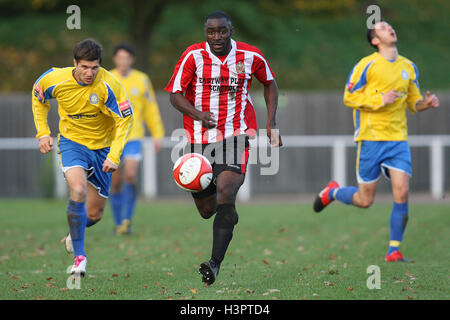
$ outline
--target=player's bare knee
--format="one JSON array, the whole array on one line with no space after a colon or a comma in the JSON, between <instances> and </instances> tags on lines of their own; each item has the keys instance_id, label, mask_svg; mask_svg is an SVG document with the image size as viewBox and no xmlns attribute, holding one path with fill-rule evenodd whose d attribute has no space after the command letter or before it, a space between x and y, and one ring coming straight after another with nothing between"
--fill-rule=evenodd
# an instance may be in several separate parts
<instances>
[{"instance_id":1,"label":"player's bare knee","mask_svg":"<svg viewBox=\"0 0 450 320\"><path fill-rule=\"evenodd\" d=\"M94 208L87 208L87 215L89 219L95 222L97 222L101 220L103 215L104 209L104 207L98 207Z\"/></svg>"},{"instance_id":2,"label":"player's bare knee","mask_svg":"<svg viewBox=\"0 0 450 320\"><path fill-rule=\"evenodd\" d=\"M216 193L200 198L195 198L194 196L194 201L196 205L198 211L202 218L207 219L209 219L216 212L217 208L217 202Z\"/></svg>"},{"instance_id":3,"label":"player's bare knee","mask_svg":"<svg viewBox=\"0 0 450 320\"><path fill-rule=\"evenodd\" d=\"M129 184L136 184L136 174L134 173L126 173L124 177L125 182Z\"/></svg>"},{"instance_id":4,"label":"player's bare knee","mask_svg":"<svg viewBox=\"0 0 450 320\"><path fill-rule=\"evenodd\" d=\"M374 198L372 197L365 197L361 200L360 207L363 208L368 208L373 204L374 200Z\"/></svg>"},{"instance_id":5,"label":"player's bare knee","mask_svg":"<svg viewBox=\"0 0 450 320\"><path fill-rule=\"evenodd\" d=\"M199 210L200 216L205 219L209 219L210 218L214 215L215 211L216 210L212 210L209 208L205 209L203 209Z\"/></svg>"},{"instance_id":6,"label":"player's bare knee","mask_svg":"<svg viewBox=\"0 0 450 320\"><path fill-rule=\"evenodd\" d=\"M215 204L211 204L207 203L199 207L197 207L200 215L201 215L202 218L207 219L211 218L211 216L213 216L217 209L217 205Z\"/></svg>"},{"instance_id":7,"label":"player's bare knee","mask_svg":"<svg viewBox=\"0 0 450 320\"><path fill-rule=\"evenodd\" d=\"M404 203L408 202L408 192L403 192L405 193L398 194L394 197L394 201L398 203Z\"/></svg>"},{"instance_id":8,"label":"player's bare knee","mask_svg":"<svg viewBox=\"0 0 450 320\"><path fill-rule=\"evenodd\" d=\"M71 198L73 201L82 202L86 201L87 191L86 185L82 184L76 184L70 188L70 192Z\"/></svg>"},{"instance_id":9,"label":"player's bare knee","mask_svg":"<svg viewBox=\"0 0 450 320\"><path fill-rule=\"evenodd\" d=\"M115 194L121 191L122 185L119 183L111 183L111 185L110 190L111 194Z\"/></svg>"},{"instance_id":10,"label":"player's bare knee","mask_svg":"<svg viewBox=\"0 0 450 320\"><path fill-rule=\"evenodd\" d=\"M227 184L225 185L217 186L217 190L218 202L223 203L234 203L235 201L237 191L235 186L231 184Z\"/></svg>"},{"instance_id":11,"label":"player's bare knee","mask_svg":"<svg viewBox=\"0 0 450 320\"><path fill-rule=\"evenodd\" d=\"M95 223L99 222L102 218L102 216L98 217L100 216L88 216L89 219Z\"/></svg>"},{"instance_id":12,"label":"player's bare knee","mask_svg":"<svg viewBox=\"0 0 450 320\"><path fill-rule=\"evenodd\" d=\"M408 186L399 186L394 189L394 198L395 202L400 203L406 203L408 200L408 196L409 190Z\"/></svg>"}]
</instances>

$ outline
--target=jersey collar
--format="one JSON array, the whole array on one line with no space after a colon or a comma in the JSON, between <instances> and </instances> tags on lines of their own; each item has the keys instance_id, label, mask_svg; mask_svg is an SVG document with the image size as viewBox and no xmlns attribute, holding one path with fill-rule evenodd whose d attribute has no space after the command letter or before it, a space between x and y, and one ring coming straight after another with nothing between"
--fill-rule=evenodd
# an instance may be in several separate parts
<instances>
[{"instance_id":1,"label":"jersey collar","mask_svg":"<svg viewBox=\"0 0 450 320\"><path fill-rule=\"evenodd\" d=\"M77 81L74 75L74 72L75 68L74 66L71 70L71 76L74 81L79 85L85 87L83 86L87 86L87 84L84 84Z\"/></svg>"},{"instance_id":2,"label":"jersey collar","mask_svg":"<svg viewBox=\"0 0 450 320\"><path fill-rule=\"evenodd\" d=\"M204 42L206 43L205 48L208 53L209 53L210 57L218 63L222 65L224 65L226 64L228 59L234 55L235 55L236 49L236 40L235 42L232 38L231 40L231 45L232 47L230 51L226 57L223 61L223 62L215 55L212 52L208 43L209 42Z\"/></svg>"},{"instance_id":3,"label":"jersey collar","mask_svg":"<svg viewBox=\"0 0 450 320\"><path fill-rule=\"evenodd\" d=\"M398 59L399 55L397 53L397 57L395 59L391 60L388 59L383 56L383 55L378 52L377 53L380 57L388 62L393 63L395 63Z\"/></svg>"}]
</instances>

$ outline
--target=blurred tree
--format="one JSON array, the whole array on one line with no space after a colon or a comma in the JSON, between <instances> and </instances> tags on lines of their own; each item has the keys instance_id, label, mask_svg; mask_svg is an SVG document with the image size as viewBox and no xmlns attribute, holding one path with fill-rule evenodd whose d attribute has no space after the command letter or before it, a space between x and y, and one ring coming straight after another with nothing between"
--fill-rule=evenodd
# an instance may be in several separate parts
<instances>
[{"instance_id":1,"label":"blurred tree","mask_svg":"<svg viewBox=\"0 0 450 320\"><path fill-rule=\"evenodd\" d=\"M128 33L132 43L135 47L137 56L145 58L137 59L136 64L137 68L147 72L149 68L150 45L151 37L162 13L169 4L179 1L180 0L153 0L149 1L137 0L126 1L118 0L101 1L81 0L76 1L70 0L27 0L23 1L9 0L0 0L0 12L7 15L20 15L32 13L44 14L57 13L65 13L68 6L73 4L77 5L81 8L82 20L83 16L100 17L107 17L111 19L127 21Z\"/></svg>"},{"instance_id":2,"label":"blurred tree","mask_svg":"<svg viewBox=\"0 0 450 320\"><path fill-rule=\"evenodd\" d=\"M167 1L169 0L157 0L149 1L134 0L127 2L124 2L131 6L130 28L129 30L133 44L135 47L137 56L142 58L136 60L136 67L148 73L149 69L150 43L151 35L154 30L163 11L169 2L173 2L177 0Z\"/></svg>"},{"instance_id":3,"label":"blurred tree","mask_svg":"<svg viewBox=\"0 0 450 320\"><path fill-rule=\"evenodd\" d=\"M156 88L165 86L181 53L189 44L204 41L203 24L206 15L215 10L222 10L230 14L235 28L235 39L255 45L263 51L279 78L280 88L324 89L329 88L340 89L356 59L370 53L372 49L365 40L366 7L370 4L378 4L382 11L382 17L393 23L401 39L399 43L401 52L406 52L421 68L423 87L449 88L448 64L441 64L449 59L450 38L445 36L450 24L450 0L358 0L210 0L206 1L196 0L141 0L107 0L103 1L81 0L0 0L0 78L10 80L0 82L0 92L29 90L35 78L49 67L71 64L70 52L75 42L88 37L94 37L103 44L105 51L104 67L110 68L114 67L110 58L113 46L120 41L129 41L135 45L138 54L136 67L150 74ZM66 28L67 6L77 4L81 9L81 30L70 30Z\"/></svg>"},{"instance_id":4,"label":"blurred tree","mask_svg":"<svg viewBox=\"0 0 450 320\"><path fill-rule=\"evenodd\" d=\"M357 5L358 0L280 0L276 1L270 0L260 0L261 6L270 12L285 16L293 13L294 12L301 13L305 15L327 15L325 16L336 15L354 9ZM377 2L375 0L371 2ZM364 2L360 0L361 3Z\"/></svg>"}]
</instances>

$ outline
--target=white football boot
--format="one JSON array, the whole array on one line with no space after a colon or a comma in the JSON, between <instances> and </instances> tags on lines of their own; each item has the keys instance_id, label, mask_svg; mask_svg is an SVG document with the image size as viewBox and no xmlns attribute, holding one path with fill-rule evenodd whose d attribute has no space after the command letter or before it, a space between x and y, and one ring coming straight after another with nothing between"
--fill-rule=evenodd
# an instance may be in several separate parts
<instances>
[{"instance_id":1,"label":"white football boot","mask_svg":"<svg viewBox=\"0 0 450 320\"><path fill-rule=\"evenodd\" d=\"M71 272L72 275L75 275L83 277L85 276L86 270L87 259L85 256L81 255L75 257L75 261L72 267Z\"/></svg>"},{"instance_id":2,"label":"white football boot","mask_svg":"<svg viewBox=\"0 0 450 320\"><path fill-rule=\"evenodd\" d=\"M66 237L65 236L62 240L62 242L64 242L67 253L73 253L74 251L71 237L70 232L69 232Z\"/></svg>"}]
</instances>

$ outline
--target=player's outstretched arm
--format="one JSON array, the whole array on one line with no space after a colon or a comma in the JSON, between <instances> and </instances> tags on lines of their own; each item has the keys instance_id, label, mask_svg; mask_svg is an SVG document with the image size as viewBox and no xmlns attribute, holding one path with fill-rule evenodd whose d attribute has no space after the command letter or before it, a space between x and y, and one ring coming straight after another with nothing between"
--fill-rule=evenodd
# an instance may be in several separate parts
<instances>
[{"instance_id":1,"label":"player's outstretched arm","mask_svg":"<svg viewBox=\"0 0 450 320\"><path fill-rule=\"evenodd\" d=\"M198 121L202 121L202 126L208 129L215 128L217 123L212 112L203 112L196 110L183 94L180 92L176 93L170 93L170 101L173 106L178 110L184 114Z\"/></svg>"},{"instance_id":2,"label":"player's outstretched arm","mask_svg":"<svg viewBox=\"0 0 450 320\"><path fill-rule=\"evenodd\" d=\"M267 135L272 146L273 147L280 147L283 145L281 137L279 134L278 130L272 130L276 128L276 113L278 102L278 88L275 80L264 86L264 97L267 109L268 115L266 128L267 130Z\"/></svg>"},{"instance_id":3,"label":"player's outstretched arm","mask_svg":"<svg viewBox=\"0 0 450 320\"><path fill-rule=\"evenodd\" d=\"M432 108L436 108L440 106L440 103L438 98L435 94L431 94L430 91L427 91L426 94L425 99L419 101L415 104L415 108L417 112L419 112Z\"/></svg>"}]
</instances>

